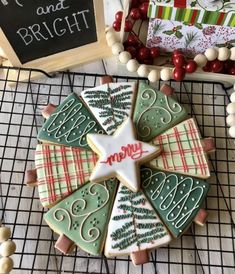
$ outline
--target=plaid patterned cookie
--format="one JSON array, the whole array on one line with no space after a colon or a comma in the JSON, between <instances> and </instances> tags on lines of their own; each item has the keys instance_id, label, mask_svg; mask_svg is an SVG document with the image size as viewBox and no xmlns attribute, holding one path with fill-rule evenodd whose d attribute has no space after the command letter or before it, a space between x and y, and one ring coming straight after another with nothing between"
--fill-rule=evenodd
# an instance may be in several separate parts
<instances>
[{"instance_id":1,"label":"plaid patterned cookie","mask_svg":"<svg viewBox=\"0 0 235 274\"><path fill-rule=\"evenodd\" d=\"M42 144L37 146L35 156L35 164L37 172L37 176L38 184L39 195L41 202L44 207L50 207L80 187L80 186L89 181L89 178L94 167L97 161L97 156L92 152L76 148L54 145Z\"/></svg>"},{"instance_id":2,"label":"plaid patterned cookie","mask_svg":"<svg viewBox=\"0 0 235 274\"><path fill-rule=\"evenodd\" d=\"M210 177L210 172L207 157L201 136L198 128L194 120L195 119L189 119L166 131L165 133L158 136L153 140L153 144L161 147L162 153L155 159L150 162L151 167L160 169L168 171L172 171L183 174L204 178Z\"/></svg>"}]
</instances>

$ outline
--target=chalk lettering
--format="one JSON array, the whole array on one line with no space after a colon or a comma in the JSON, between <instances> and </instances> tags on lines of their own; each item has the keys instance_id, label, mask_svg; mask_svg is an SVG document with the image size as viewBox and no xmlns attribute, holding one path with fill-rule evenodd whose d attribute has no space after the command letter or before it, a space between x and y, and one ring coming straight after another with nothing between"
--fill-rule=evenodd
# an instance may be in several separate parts
<instances>
[{"instance_id":1,"label":"chalk lettering","mask_svg":"<svg viewBox=\"0 0 235 274\"><path fill-rule=\"evenodd\" d=\"M74 27L78 28L77 29L77 31L81 31L80 27L79 29L79 24L76 17L76 13L73 13L72 15L75 22L73 25L70 21L69 23L69 19L67 15L65 18L66 21L71 34L72 34L75 32L71 29Z\"/></svg>"},{"instance_id":2,"label":"chalk lettering","mask_svg":"<svg viewBox=\"0 0 235 274\"><path fill-rule=\"evenodd\" d=\"M103 161L100 162L112 166L113 163L117 162L121 162L125 159L127 158L131 158L133 160L137 160L141 158L144 154L148 153L148 151L143 151L142 149L142 145L140 142L133 144L127 144L126 146L122 146L120 152L117 152L109 156L108 156L107 160Z\"/></svg>"},{"instance_id":3,"label":"chalk lettering","mask_svg":"<svg viewBox=\"0 0 235 274\"><path fill-rule=\"evenodd\" d=\"M33 42L33 37L32 35L28 33L28 29L26 28L22 28L18 29L16 33L21 37L26 46L30 44L31 44L32 40Z\"/></svg>"},{"instance_id":4,"label":"chalk lettering","mask_svg":"<svg viewBox=\"0 0 235 274\"><path fill-rule=\"evenodd\" d=\"M55 5L52 4L43 8L44 7L38 7L36 12L39 16L48 14L53 13L57 11L64 10L70 8L70 6L65 6L65 3L63 3L67 0L60 0L58 1L60 2Z\"/></svg>"},{"instance_id":5,"label":"chalk lettering","mask_svg":"<svg viewBox=\"0 0 235 274\"><path fill-rule=\"evenodd\" d=\"M83 10L76 13L73 13L70 17L66 16L63 18L58 17L54 19L50 25L48 22L44 21L40 24L34 24L25 28L19 28L16 32L20 37L23 41L26 46L30 45L33 42L47 41L48 39L56 37L60 37L68 33L72 34L76 32L80 32L85 29L89 29L89 25L86 16L90 11L88 10Z\"/></svg>"},{"instance_id":6,"label":"chalk lettering","mask_svg":"<svg viewBox=\"0 0 235 274\"><path fill-rule=\"evenodd\" d=\"M64 21L60 18L56 18L58 19L55 19L53 23L53 27L54 31L57 36L62 36L66 33L66 29L59 29L58 31L57 26L57 22L61 22Z\"/></svg>"},{"instance_id":7,"label":"chalk lettering","mask_svg":"<svg viewBox=\"0 0 235 274\"><path fill-rule=\"evenodd\" d=\"M41 32L41 28L39 24L35 24L31 26L29 26L29 28L31 31L33 35L36 39L37 41L41 41L41 39L48 40L48 38L44 36Z\"/></svg>"}]
</instances>

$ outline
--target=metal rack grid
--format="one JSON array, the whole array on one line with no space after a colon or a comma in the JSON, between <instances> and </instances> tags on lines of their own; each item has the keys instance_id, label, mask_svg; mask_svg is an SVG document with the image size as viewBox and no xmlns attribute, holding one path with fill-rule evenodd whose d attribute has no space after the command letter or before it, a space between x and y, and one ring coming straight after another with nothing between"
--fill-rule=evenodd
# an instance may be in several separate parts
<instances>
[{"instance_id":1,"label":"metal rack grid","mask_svg":"<svg viewBox=\"0 0 235 274\"><path fill-rule=\"evenodd\" d=\"M58 235L53 233L43 220L43 215L45 211L40 204L36 188L30 188L24 185L24 174L26 170L34 167L34 152L37 142L36 135L43 122L41 110L49 101L57 105L72 91L78 92L86 88L95 86L99 84L99 75L63 72L59 73L52 78L42 72L42 78L36 81L31 79L34 70L19 70L11 68L3 68L5 76L0 78L0 176L0 206L2 223L12 228L12 237L17 243L17 253L13 256L15 264L13 273L123 273L176 273L215 273L233 274L235 270L235 239L234 235L235 203L235 144L227 135L227 129L225 125L226 109L232 89L216 83L194 82L170 83L176 88L178 100L188 109L189 115L195 118L204 137L214 136L217 149L210 157L212 176L210 180L211 188L205 206L209 214L208 222L203 228L194 225L179 239L172 242L169 246L161 248L151 253L151 263L135 268L128 257L122 257L107 259L103 256L95 257L78 250L70 256L64 256L53 248ZM137 81L140 79L115 76L114 81ZM21 73L28 73L28 81L21 81ZM10 89L7 84L13 85ZM161 82L155 86L159 87Z\"/></svg>"}]
</instances>

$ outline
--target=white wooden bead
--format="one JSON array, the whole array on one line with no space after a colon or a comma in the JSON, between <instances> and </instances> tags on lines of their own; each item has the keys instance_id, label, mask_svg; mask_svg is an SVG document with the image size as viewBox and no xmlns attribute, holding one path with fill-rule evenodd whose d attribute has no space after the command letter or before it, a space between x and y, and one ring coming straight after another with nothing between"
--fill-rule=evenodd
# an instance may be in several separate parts
<instances>
[{"instance_id":1,"label":"white wooden bead","mask_svg":"<svg viewBox=\"0 0 235 274\"><path fill-rule=\"evenodd\" d=\"M226 119L226 123L231 127L231 126L235 126L235 114L232 114L228 115Z\"/></svg>"},{"instance_id":2,"label":"white wooden bead","mask_svg":"<svg viewBox=\"0 0 235 274\"><path fill-rule=\"evenodd\" d=\"M231 55L230 56L230 60L235 61L235 47L234 47L230 49Z\"/></svg>"},{"instance_id":3,"label":"white wooden bead","mask_svg":"<svg viewBox=\"0 0 235 274\"><path fill-rule=\"evenodd\" d=\"M231 54L231 53L230 49L229 49L225 47L221 47L220 49L219 47L218 54L218 60L223 61L225 61L229 59Z\"/></svg>"},{"instance_id":4,"label":"white wooden bead","mask_svg":"<svg viewBox=\"0 0 235 274\"><path fill-rule=\"evenodd\" d=\"M235 103L233 102L234 103L229 103L226 109L228 114L235 114Z\"/></svg>"},{"instance_id":5,"label":"white wooden bead","mask_svg":"<svg viewBox=\"0 0 235 274\"><path fill-rule=\"evenodd\" d=\"M160 81L160 72L157 70L151 70L149 74L148 75L148 80L153 83L158 81L159 79Z\"/></svg>"},{"instance_id":6,"label":"white wooden bead","mask_svg":"<svg viewBox=\"0 0 235 274\"><path fill-rule=\"evenodd\" d=\"M233 127L230 127L229 131L229 135L233 138L235 138L235 126L231 126Z\"/></svg>"},{"instance_id":7,"label":"white wooden bead","mask_svg":"<svg viewBox=\"0 0 235 274\"><path fill-rule=\"evenodd\" d=\"M0 242L3 242L9 239L11 235L11 231L10 228L6 227L0 227Z\"/></svg>"},{"instance_id":8,"label":"white wooden bead","mask_svg":"<svg viewBox=\"0 0 235 274\"><path fill-rule=\"evenodd\" d=\"M14 241L9 240L4 242L3 242L0 247L0 255L4 257L8 257L15 253L16 247L16 245Z\"/></svg>"},{"instance_id":9,"label":"white wooden bead","mask_svg":"<svg viewBox=\"0 0 235 274\"><path fill-rule=\"evenodd\" d=\"M114 34L112 35L108 38L107 39L107 43L109 47L111 47L116 43L118 42L118 39Z\"/></svg>"},{"instance_id":10,"label":"white wooden bead","mask_svg":"<svg viewBox=\"0 0 235 274\"><path fill-rule=\"evenodd\" d=\"M235 103L235 92L233 92L230 97L230 101L233 103Z\"/></svg>"},{"instance_id":11,"label":"white wooden bead","mask_svg":"<svg viewBox=\"0 0 235 274\"><path fill-rule=\"evenodd\" d=\"M171 79L172 77L172 69L168 68L165 68L161 70L160 73L160 77L163 81L167 81Z\"/></svg>"},{"instance_id":12,"label":"white wooden bead","mask_svg":"<svg viewBox=\"0 0 235 274\"><path fill-rule=\"evenodd\" d=\"M0 260L0 273L3 274L8 274L13 268L13 260L9 257L2 257Z\"/></svg>"},{"instance_id":13,"label":"white wooden bead","mask_svg":"<svg viewBox=\"0 0 235 274\"><path fill-rule=\"evenodd\" d=\"M140 65L137 71L138 76L143 77L147 77L149 73L149 69L148 69L147 65L143 64L141 65Z\"/></svg>"},{"instance_id":14,"label":"white wooden bead","mask_svg":"<svg viewBox=\"0 0 235 274\"><path fill-rule=\"evenodd\" d=\"M215 48L208 48L205 53L205 55L208 61L212 61L216 59L217 59L218 55L218 50Z\"/></svg>"},{"instance_id":15,"label":"white wooden bead","mask_svg":"<svg viewBox=\"0 0 235 274\"><path fill-rule=\"evenodd\" d=\"M120 53L119 56L119 61L123 64L125 64L132 58L130 53L126 51L124 51Z\"/></svg>"},{"instance_id":16,"label":"white wooden bead","mask_svg":"<svg viewBox=\"0 0 235 274\"><path fill-rule=\"evenodd\" d=\"M206 64L207 63L207 59L205 55L203 54L199 54L195 56L194 61L197 63L198 67L204 67Z\"/></svg>"},{"instance_id":17,"label":"white wooden bead","mask_svg":"<svg viewBox=\"0 0 235 274\"><path fill-rule=\"evenodd\" d=\"M106 38L108 41L109 38L114 36L115 37L116 36L114 30L111 30L107 32L106 34Z\"/></svg>"},{"instance_id":18,"label":"white wooden bead","mask_svg":"<svg viewBox=\"0 0 235 274\"><path fill-rule=\"evenodd\" d=\"M105 33L109 32L110 31L114 31L113 27L111 26L107 26L105 29Z\"/></svg>"},{"instance_id":19,"label":"white wooden bead","mask_svg":"<svg viewBox=\"0 0 235 274\"><path fill-rule=\"evenodd\" d=\"M118 54L119 56L119 53L124 51L124 47L123 44L119 43L115 43L112 47L112 51L113 55L117 56Z\"/></svg>"},{"instance_id":20,"label":"white wooden bead","mask_svg":"<svg viewBox=\"0 0 235 274\"><path fill-rule=\"evenodd\" d=\"M139 67L139 63L136 61L138 60L132 59L128 61L126 65L128 71L132 72L136 72L137 71Z\"/></svg>"}]
</instances>

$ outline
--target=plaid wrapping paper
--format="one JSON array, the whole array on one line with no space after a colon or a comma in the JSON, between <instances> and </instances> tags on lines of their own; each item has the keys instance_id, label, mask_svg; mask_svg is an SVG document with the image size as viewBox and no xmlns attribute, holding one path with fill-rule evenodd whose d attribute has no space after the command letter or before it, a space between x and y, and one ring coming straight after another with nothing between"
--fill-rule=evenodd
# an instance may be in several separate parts
<instances>
[{"instance_id":1,"label":"plaid wrapping paper","mask_svg":"<svg viewBox=\"0 0 235 274\"><path fill-rule=\"evenodd\" d=\"M214 2L210 1L200 0L189 0L185 1L179 0L162 0L164 1L151 0L150 3L148 13L149 18L156 18L175 21L186 22L192 24L198 23L203 24L215 25L235 27L235 0L225 1L219 0Z\"/></svg>"},{"instance_id":2,"label":"plaid wrapping paper","mask_svg":"<svg viewBox=\"0 0 235 274\"><path fill-rule=\"evenodd\" d=\"M201 142L201 137L198 129L194 119L188 119L167 131L163 134L158 136L153 140L153 144L161 147L162 151L161 155L156 158L150 162L150 166L154 168L159 168L168 171L172 171L194 176L207 178L210 176L210 172L208 164L207 157L203 149Z\"/></svg>"},{"instance_id":3,"label":"plaid wrapping paper","mask_svg":"<svg viewBox=\"0 0 235 274\"><path fill-rule=\"evenodd\" d=\"M38 182L38 188L40 200L44 207L49 207L60 201L63 198L67 196L72 192L79 188L80 186L89 181L89 178L94 167L98 159L95 153L77 148L74 148L56 145L43 144L41 145L37 145L35 156L35 164L37 172Z\"/></svg>"}]
</instances>

